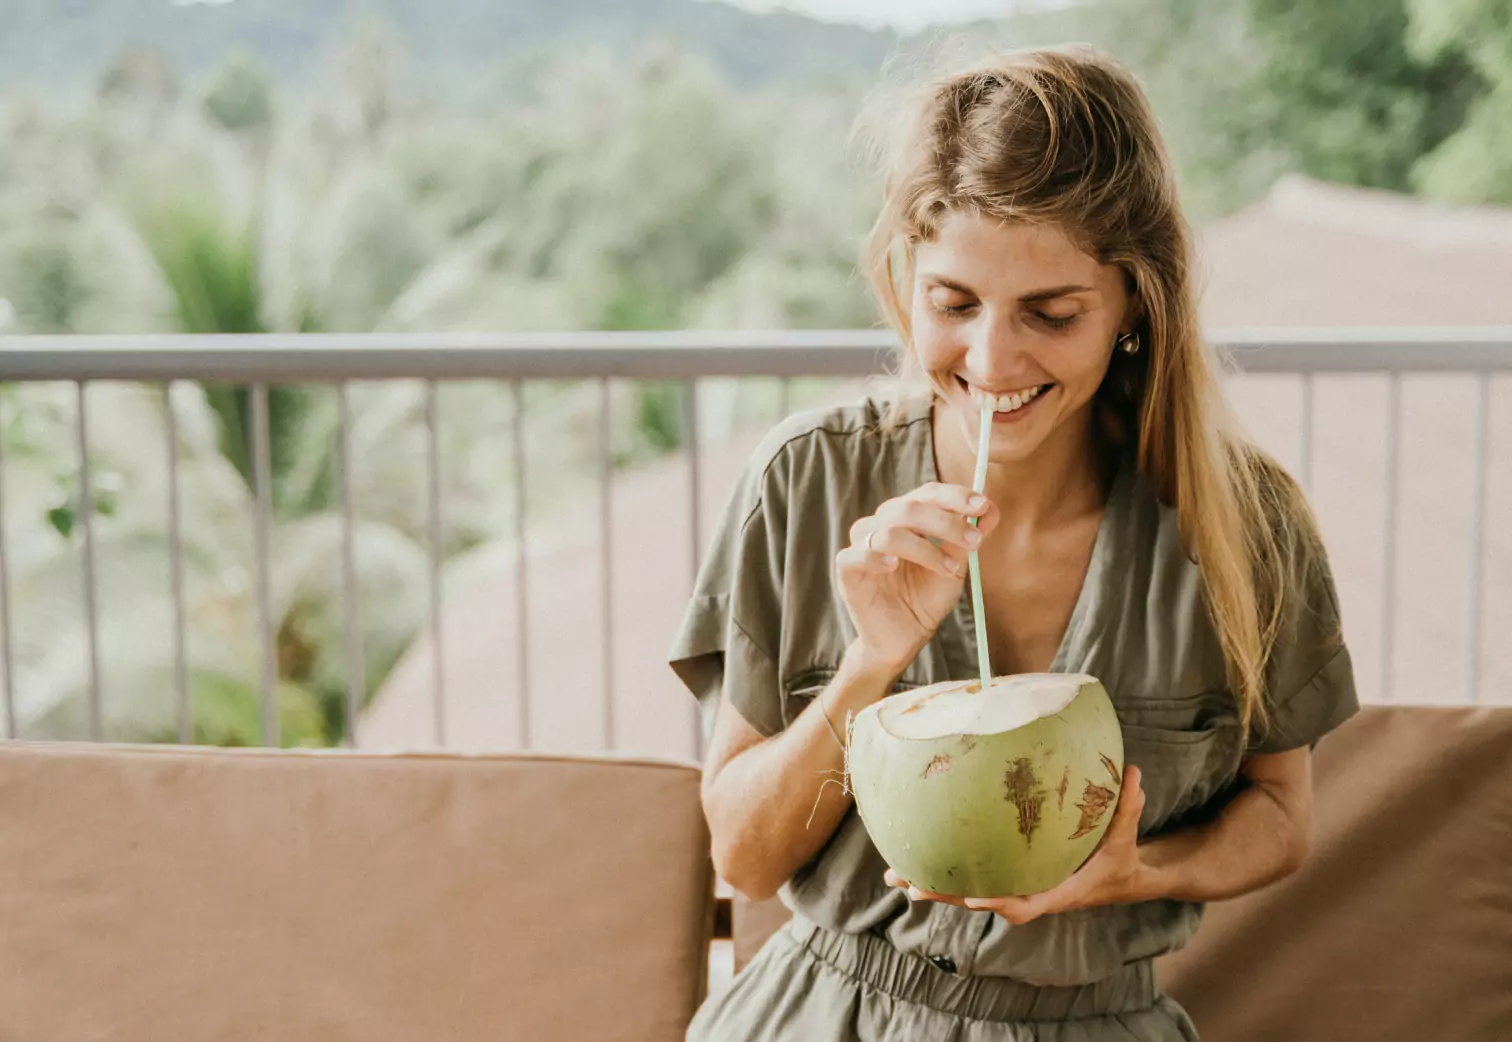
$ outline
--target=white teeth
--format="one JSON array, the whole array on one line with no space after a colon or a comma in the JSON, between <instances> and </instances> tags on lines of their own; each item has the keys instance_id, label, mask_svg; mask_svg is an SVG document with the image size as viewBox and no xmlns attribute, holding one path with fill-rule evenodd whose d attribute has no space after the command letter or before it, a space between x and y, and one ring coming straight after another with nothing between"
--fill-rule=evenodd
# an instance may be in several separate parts
<instances>
[{"instance_id":1,"label":"white teeth","mask_svg":"<svg viewBox=\"0 0 1512 1042\"><path fill-rule=\"evenodd\" d=\"M979 405L985 402L992 402L992 410L996 413L1010 413L1024 407L1040 395L1040 387L1031 387L1027 390L1019 390L1011 395L993 395L971 387L971 399Z\"/></svg>"},{"instance_id":2,"label":"white teeth","mask_svg":"<svg viewBox=\"0 0 1512 1042\"><path fill-rule=\"evenodd\" d=\"M979 404L986 402L990 402L995 412L1006 413L1015 411L1030 403L1041 393L1041 388L1036 387L1022 391L998 396L989 395L975 388L971 389L972 398Z\"/></svg>"}]
</instances>

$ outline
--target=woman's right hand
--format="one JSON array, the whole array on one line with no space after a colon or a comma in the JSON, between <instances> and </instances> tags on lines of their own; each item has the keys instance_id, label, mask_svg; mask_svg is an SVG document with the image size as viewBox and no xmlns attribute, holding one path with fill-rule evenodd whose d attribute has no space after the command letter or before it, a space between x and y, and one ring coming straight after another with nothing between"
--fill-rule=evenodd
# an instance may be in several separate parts
<instances>
[{"instance_id":1,"label":"woman's right hand","mask_svg":"<svg viewBox=\"0 0 1512 1042\"><path fill-rule=\"evenodd\" d=\"M836 556L840 592L857 631L861 654L870 662L900 674L922 650L959 599L968 575L968 553L990 534L1000 520L996 506L964 486L931 483L882 504L873 515L858 520L850 530L851 544ZM967 523L970 517L980 518L976 528Z\"/></svg>"}]
</instances>

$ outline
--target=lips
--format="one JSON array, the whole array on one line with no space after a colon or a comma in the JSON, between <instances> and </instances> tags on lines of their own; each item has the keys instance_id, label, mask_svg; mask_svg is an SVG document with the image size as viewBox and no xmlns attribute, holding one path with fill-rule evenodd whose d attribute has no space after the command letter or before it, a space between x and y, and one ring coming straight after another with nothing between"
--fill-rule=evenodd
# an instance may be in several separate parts
<instances>
[{"instance_id":1,"label":"lips","mask_svg":"<svg viewBox=\"0 0 1512 1042\"><path fill-rule=\"evenodd\" d=\"M1055 387L1054 383L1032 385L1000 393L989 392L968 383L963 378L957 377L958 381L970 396L979 409L985 400L990 402L994 412L1000 416L1013 414L1022 410Z\"/></svg>"}]
</instances>

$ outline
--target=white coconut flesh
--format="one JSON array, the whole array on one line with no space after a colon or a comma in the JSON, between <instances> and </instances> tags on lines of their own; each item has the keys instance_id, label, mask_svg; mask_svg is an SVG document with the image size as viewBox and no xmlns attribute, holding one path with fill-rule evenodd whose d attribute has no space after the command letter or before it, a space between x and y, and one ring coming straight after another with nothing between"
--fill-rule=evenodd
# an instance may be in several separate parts
<instances>
[{"instance_id":1,"label":"white coconut flesh","mask_svg":"<svg viewBox=\"0 0 1512 1042\"><path fill-rule=\"evenodd\" d=\"M1064 711L1087 684L1097 682L1089 675L1044 673L1014 675L994 679L985 692L977 680L936 688L912 698L889 699L878 707L878 723L892 737L910 740L929 740L956 735L986 736L1012 731Z\"/></svg>"}]
</instances>

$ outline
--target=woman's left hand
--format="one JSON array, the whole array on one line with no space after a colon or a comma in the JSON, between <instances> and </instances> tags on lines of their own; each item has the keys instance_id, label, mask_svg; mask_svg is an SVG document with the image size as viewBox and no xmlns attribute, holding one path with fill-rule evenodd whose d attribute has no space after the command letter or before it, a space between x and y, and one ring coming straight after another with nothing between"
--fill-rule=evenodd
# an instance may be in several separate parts
<instances>
[{"instance_id":1,"label":"woman's left hand","mask_svg":"<svg viewBox=\"0 0 1512 1042\"><path fill-rule=\"evenodd\" d=\"M1137 829L1145 801L1138 767L1126 766L1118 804L1105 835L1092 855L1078 870L1058 886L1038 894L995 898L963 898L920 891L912 887L889 867L884 878L889 886L907 889L913 900L934 900L976 910L992 911L1013 924L1023 924L1042 916L1093 906L1144 901L1158 896L1151 882L1149 869L1141 859L1137 843Z\"/></svg>"}]
</instances>

